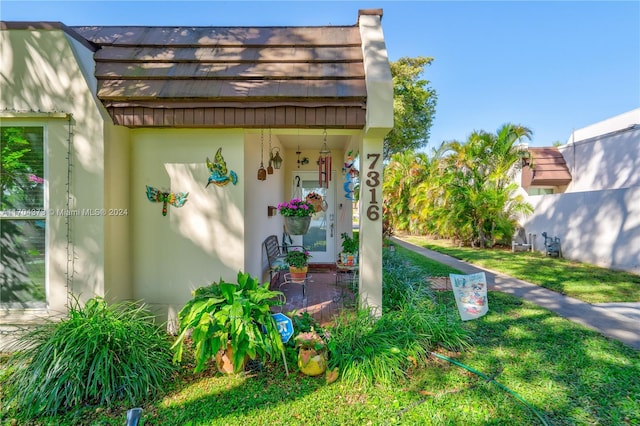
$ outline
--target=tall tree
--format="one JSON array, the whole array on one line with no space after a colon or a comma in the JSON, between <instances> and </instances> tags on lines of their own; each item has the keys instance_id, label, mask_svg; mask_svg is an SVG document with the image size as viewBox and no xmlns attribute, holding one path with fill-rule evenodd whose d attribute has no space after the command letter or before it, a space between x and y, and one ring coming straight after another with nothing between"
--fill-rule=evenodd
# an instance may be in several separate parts
<instances>
[{"instance_id":1,"label":"tall tree","mask_svg":"<svg viewBox=\"0 0 640 426\"><path fill-rule=\"evenodd\" d=\"M435 90L429 86L429 81L422 78L425 67L432 63L433 57L418 57L414 58L404 57L390 64L394 88L394 127L385 138L383 152L384 159L389 160L392 154L411 150L415 151L426 146L435 113L437 97Z\"/></svg>"}]
</instances>

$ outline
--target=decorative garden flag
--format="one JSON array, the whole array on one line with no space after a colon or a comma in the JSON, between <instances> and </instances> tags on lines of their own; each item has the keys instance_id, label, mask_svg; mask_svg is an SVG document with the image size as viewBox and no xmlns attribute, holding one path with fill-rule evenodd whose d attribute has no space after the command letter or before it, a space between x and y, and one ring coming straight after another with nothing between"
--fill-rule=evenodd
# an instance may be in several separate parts
<instances>
[{"instance_id":1,"label":"decorative garden flag","mask_svg":"<svg viewBox=\"0 0 640 426\"><path fill-rule=\"evenodd\" d=\"M475 319L485 315L488 311L487 286L485 272L467 275L450 274L450 278L454 295L459 312L463 321Z\"/></svg>"}]
</instances>

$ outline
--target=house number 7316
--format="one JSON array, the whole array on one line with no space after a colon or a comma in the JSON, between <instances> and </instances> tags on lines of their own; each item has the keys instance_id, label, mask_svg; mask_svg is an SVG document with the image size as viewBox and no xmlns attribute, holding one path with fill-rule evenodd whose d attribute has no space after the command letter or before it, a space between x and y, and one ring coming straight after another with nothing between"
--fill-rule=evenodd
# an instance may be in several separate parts
<instances>
[{"instance_id":1,"label":"house number 7316","mask_svg":"<svg viewBox=\"0 0 640 426\"><path fill-rule=\"evenodd\" d=\"M381 185L380 173L374 169L380 157L380 154L369 153L371 154L367 154L367 160L373 159L369 165L369 169L367 173L365 182L366 186L369 190L370 196L366 213L369 220L376 221L380 218L380 208L376 195L377 187Z\"/></svg>"}]
</instances>

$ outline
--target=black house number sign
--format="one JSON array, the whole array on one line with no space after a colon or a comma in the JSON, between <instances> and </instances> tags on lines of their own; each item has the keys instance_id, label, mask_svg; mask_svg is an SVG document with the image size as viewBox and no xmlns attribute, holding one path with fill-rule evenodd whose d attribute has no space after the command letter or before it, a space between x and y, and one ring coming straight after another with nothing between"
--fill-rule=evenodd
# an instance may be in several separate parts
<instances>
[{"instance_id":1,"label":"black house number sign","mask_svg":"<svg viewBox=\"0 0 640 426\"><path fill-rule=\"evenodd\" d=\"M367 160L372 160L368 168L365 183L370 195L366 212L367 218L372 221L377 221L380 217L380 207L376 195L377 187L379 187L381 183L380 174L378 171L374 170L376 165L380 158L380 154L375 154L371 153L367 155Z\"/></svg>"}]
</instances>

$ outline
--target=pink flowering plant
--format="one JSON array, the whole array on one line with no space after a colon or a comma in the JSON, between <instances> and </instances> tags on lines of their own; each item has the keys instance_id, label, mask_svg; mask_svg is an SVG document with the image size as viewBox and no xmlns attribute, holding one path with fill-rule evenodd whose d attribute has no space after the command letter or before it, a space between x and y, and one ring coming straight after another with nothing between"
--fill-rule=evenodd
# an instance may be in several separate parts
<instances>
[{"instance_id":1,"label":"pink flowering plant","mask_svg":"<svg viewBox=\"0 0 640 426\"><path fill-rule=\"evenodd\" d=\"M297 268L301 268L308 265L308 260L311 256L309 252L305 250L304 251L300 250L292 249L285 255L285 262L290 266Z\"/></svg>"},{"instance_id":2,"label":"pink flowering plant","mask_svg":"<svg viewBox=\"0 0 640 426\"><path fill-rule=\"evenodd\" d=\"M303 217L310 216L315 213L315 209L313 205L304 200L298 198L294 198L289 201L278 204L278 209L281 215L287 217Z\"/></svg>"},{"instance_id":3,"label":"pink flowering plant","mask_svg":"<svg viewBox=\"0 0 640 426\"><path fill-rule=\"evenodd\" d=\"M325 341L322 336L313 329L311 331L299 333L294 339L297 347L305 349L313 349L317 351L324 349L326 345Z\"/></svg>"}]
</instances>

